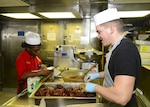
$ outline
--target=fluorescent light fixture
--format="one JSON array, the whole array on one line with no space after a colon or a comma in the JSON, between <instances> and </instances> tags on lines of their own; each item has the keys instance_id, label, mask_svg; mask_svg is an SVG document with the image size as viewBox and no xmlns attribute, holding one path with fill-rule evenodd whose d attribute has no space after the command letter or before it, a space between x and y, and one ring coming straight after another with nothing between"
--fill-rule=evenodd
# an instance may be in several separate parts
<instances>
[{"instance_id":1,"label":"fluorescent light fixture","mask_svg":"<svg viewBox=\"0 0 150 107\"><path fill-rule=\"evenodd\" d=\"M39 19L41 18L30 13L2 13L1 15L13 18L18 19Z\"/></svg>"},{"instance_id":2,"label":"fluorescent light fixture","mask_svg":"<svg viewBox=\"0 0 150 107\"><path fill-rule=\"evenodd\" d=\"M74 14L71 12L40 12L39 14L45 17L50 18L75 18Z\"/></svg>"},{"instance_id":3,"label":"fluorescent light fixture","mask_svg":"<svg viewBox=\"0 0 150 107\"><path fill-rule=\"evenodd\" d=\"M150 33L150 29L149 31L145 31L145 33Z\"/></svg>"},{"instance_id":4,"label":"fluorescent light fixture","mask_svg":"<svg viewBox=\"0 0 150 107\"><path fill-rule=\"evenodd\" d=\"M143 17L149 14L150 14L150 11L119 11L119 16L122 18L132 18L139 17Z\"/></svg>"}]
</instances>

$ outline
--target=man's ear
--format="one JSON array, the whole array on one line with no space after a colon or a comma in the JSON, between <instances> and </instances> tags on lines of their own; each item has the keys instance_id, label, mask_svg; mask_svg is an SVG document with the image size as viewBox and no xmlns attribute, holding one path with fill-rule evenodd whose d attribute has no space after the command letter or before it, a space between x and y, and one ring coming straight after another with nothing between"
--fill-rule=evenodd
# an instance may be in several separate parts
<instances>
[{"instance_id":1,"label":"man's ear","mask_svg":"<svg viewBox=\"0 0 150 107\"><path fill-rule=\"evenodd\" d=\"M114 31L114 28L111 24L109 27L109 32L111 35Z\"/></svg>"}]
</instances>

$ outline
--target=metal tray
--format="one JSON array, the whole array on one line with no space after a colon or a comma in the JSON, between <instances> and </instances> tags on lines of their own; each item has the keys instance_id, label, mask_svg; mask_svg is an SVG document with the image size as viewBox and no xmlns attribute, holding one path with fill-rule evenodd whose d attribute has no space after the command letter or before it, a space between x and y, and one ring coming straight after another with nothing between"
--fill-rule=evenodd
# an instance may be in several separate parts
<instances>
[{"instance_id":1,"label":"metal tray","mask_svg":"<svg viewBox=\"0 0 150 107\"><path fill-rule=\"evenodd\" d=\"M81 83L76 83L67 82L63 83L40 83L38 87L30 94L29 98L40 99L44 98L45 99L55 99L59 98L72 99L96 99L96 93L89 93L93 95L91 98L91 96L85 97L78 97L74 96L76 97L68 96L36 96L36 93L40 88L45 87L56 87L57 85L61 85L65 88L72 87L72 88L77 87L79 87Z\"/></svg>"}]
</instances>

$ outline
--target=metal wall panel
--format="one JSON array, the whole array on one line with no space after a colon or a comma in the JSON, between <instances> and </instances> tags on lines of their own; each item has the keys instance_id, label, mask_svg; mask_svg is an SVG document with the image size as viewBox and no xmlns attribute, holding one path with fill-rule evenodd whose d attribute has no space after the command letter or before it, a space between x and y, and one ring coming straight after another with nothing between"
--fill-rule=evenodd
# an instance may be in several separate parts
<instances>
[{"instance_id":1,"label":"metal wall panel","mask_svg":"<svg viewBox=\"0 0 150 107\"><path fill-rule=\"evenodd\" d=\"M41 24L42 43L41 55L43 60L46 62L44 63L50 63L51 66L53 63L54 52L54 48L58 45L74 45L78 48L85 48L89 43L89 39L90 27L91 26L87 25L91 23L86 20L91 20L89 19L80 20L82 19L78 20L56 20L42 21Z\"/></svg>"},{"instance_id":2,"label":"metal wall panel","mask_svg":"<svg viewBox=\"0 0 150 107\"><path fill-rule=\"evenodd\" d=\"M18 31L21 31L25 33L25 32L30 31L38 32L38 28L37 24L32 21L33 22L20 21L22 22L18 21L20 22L14 21L16 22L6 22L4 27L2 31L2 43L1 41L2 45L3 59L3 66L4 64L3 73L3 87L7 87L16 88L17 84L17 75L15 67L15 63L16 59L19 54L23 49L22 47L21 49L21 44L23 40L24 42L24 36L18 36Z\"/></svg>"}]
</instances>

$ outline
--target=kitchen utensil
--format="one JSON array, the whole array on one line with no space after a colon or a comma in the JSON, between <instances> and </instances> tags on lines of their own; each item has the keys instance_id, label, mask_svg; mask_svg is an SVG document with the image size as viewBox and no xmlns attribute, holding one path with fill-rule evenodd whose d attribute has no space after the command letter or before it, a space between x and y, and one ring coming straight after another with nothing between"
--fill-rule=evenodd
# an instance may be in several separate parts
<instances>
[{"instance_id":1,"label":"kitchen utensil","mask_svg":"<svg viewBox=\"0 0 150 107\"><path fill-rule=\"evenodd\" d=\"M50 70L51 73L47 76L41 79L40 82L44 82L50 78L51 76L53 79L54 73L52 70L53 70L59 66L53 66L55 67L51 66L51 67L47 67L47 70Z\"/></svg>"},{"instance_id":2,"label":"kitchen utensil","mask_svg":"<svg viewBox=\"0 0 150 107\"><path fill-rule=\"evenodd\" d=\"M98 63L95 64L84 73L84 77L88 72L89 74L89 70L90 72L97 64Z\"/></svg>"},{"instance_id":3,"label":"kitchen utensil","mask_svg":"<svg viewBox=\"0 0 150 107\"><path fill-rule=\"evenodd\" d=\"M91 68L87 70L81 69L77 69L71 70L63 71L61 74L62 77L65 82L84 82L84 76L96 66L98 64L94 64Z\"/></svg>"},{"instance_id":4,"label":"kitchen utensil","mask_svg":"<svg viewBox=\"0 0 150 107\"><path fill-rule=\"evenodd\" d=\"M47 70L52 70L58 67L58 64L57 66L53 66L47 67Z\"/></svg>"},{"instance_id":5,"label":"kitchen utensil","mask_svg":"<svg viewBox=\"0 0 150 107\"><path fill-rule=\"evenodd\" d=\"M79 69L77 70L68 70L61 73L61 75L64 81L67 82L82 82L85 80L83 79L84 75L83 77L85 70L81 70Z\"/></svg>"}]
</instances>

